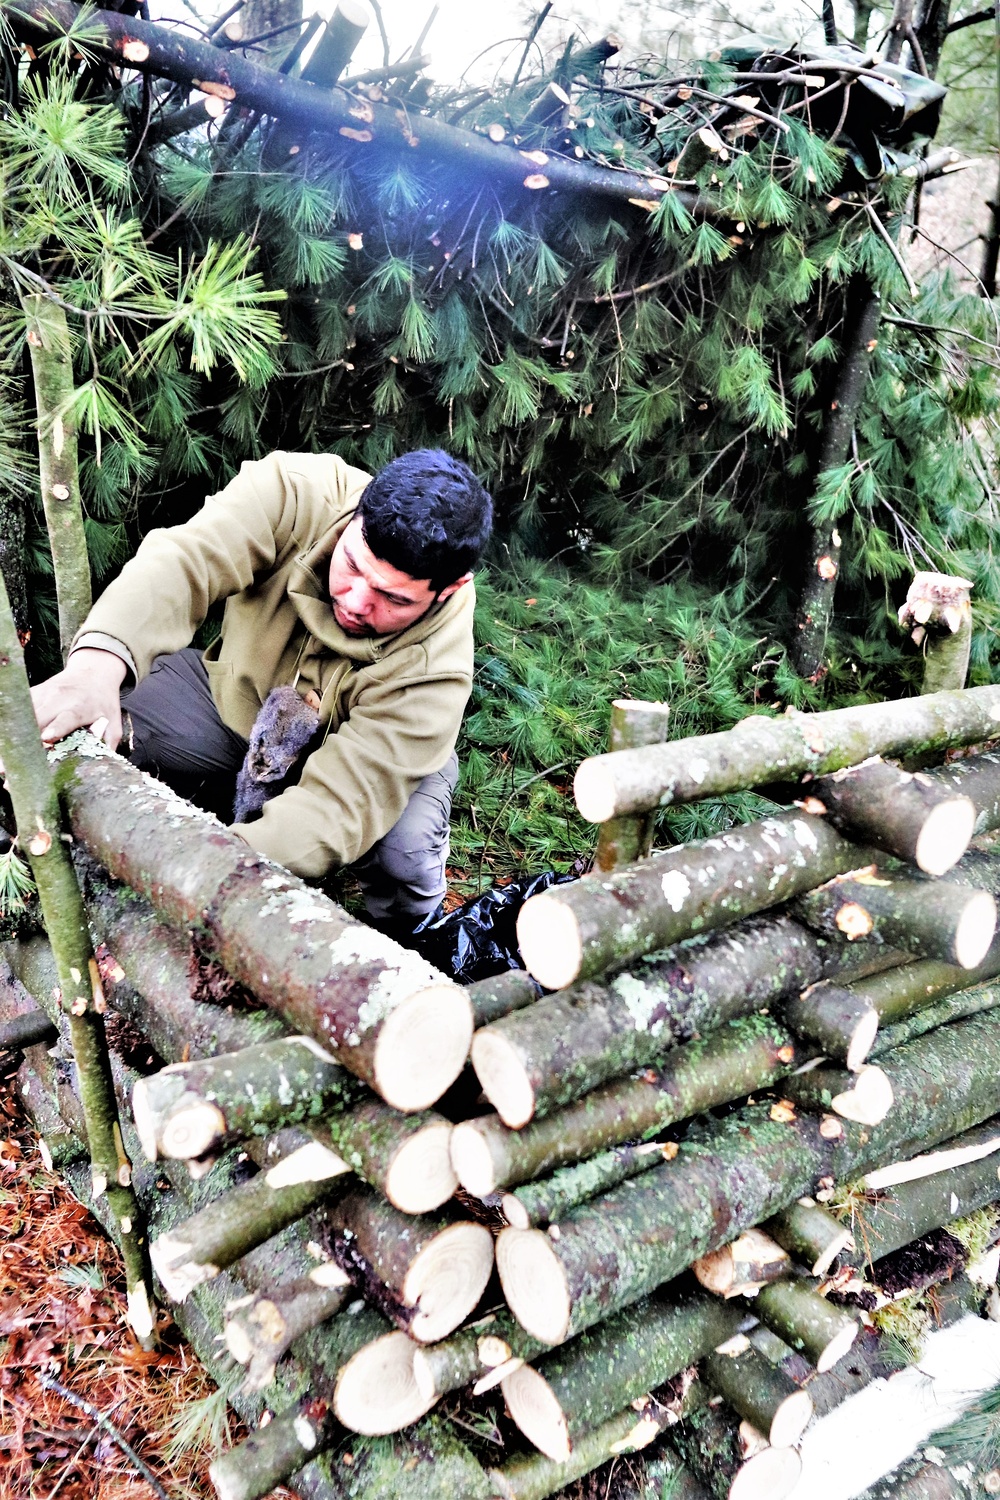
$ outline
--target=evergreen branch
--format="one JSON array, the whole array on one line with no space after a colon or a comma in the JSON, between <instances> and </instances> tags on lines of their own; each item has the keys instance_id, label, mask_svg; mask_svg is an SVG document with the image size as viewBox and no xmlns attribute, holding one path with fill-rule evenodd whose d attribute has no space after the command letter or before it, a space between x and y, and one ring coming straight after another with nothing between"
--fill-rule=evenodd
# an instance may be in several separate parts
<instances>
[{"instance_id":1,"label":"evergreen branch","mask_svg":"<svg viewBox=\"0 0 1000 1500\"><path fill-rule=\"evenodd\" d=\"M877 233L889 250L905 280L911 295L915 300L919 294L917 286L894 240L880 219L871 203L866 201L864 205L867 214Z\"/></svg>"},{"instance_id":2,"label":"evergreen branch","mask_svg":"<svg viewBox=\"0 0 1000 1500\"><path fill-rule=\"evenodd\" d=\"M536 16L528 36L525 41L525 45L511 81L511 91L517 87L523 68L526 62L532 45L552 8L553 0L547 0Z\"/></svg>"}]
</instances>

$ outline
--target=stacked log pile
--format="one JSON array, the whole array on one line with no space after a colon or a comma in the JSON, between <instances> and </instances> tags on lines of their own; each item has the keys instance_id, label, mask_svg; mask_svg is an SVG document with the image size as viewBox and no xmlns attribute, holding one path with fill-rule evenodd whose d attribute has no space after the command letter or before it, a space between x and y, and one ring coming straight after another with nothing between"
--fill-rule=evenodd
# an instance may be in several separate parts
<instances>
[{"instance_id":1,"label":"stacked log pile","mask_svg":"<svg viewBox=\"0 0 1000 1500\"><path fill-rule=\"evenodd\" d=\"M155 1290L226 1384L251 1422L274 1416L212 1467L219 1500L252 1500L289 1477L303 1496L499 1496L539 1500L608 1459L672 1434L655 1461L681 1494L781 1499L799 1476L798 1441L809 1422L886 1365L870 1320L887 1301L963 1271L963 1248L943 1227L1000 1200L1000 951L994 895L1000 888L1000 757L987 750L910 773L888 757L927 757L987 742L1000 722L1000 688L977 688L829 713L753 719L724 735L661 743L647 711L642 743L583 764L576 780L581 809L608 824L596 873L533 898L521 912L519 940L531 976L502 977L466 991L358 921L82 734L55 751L55 769L111 1029L113 1074L131 1190L147 1219ZM114 1229L91 1179L56 958L40 934L5 945L0 987L4 1044L25 1052L19 1080L50 1157ZM787 811L657 855L645 856L651 807L795 779ZM453 1416L493 1391L529 1446L497 1463L433 1408L446 1397ZM895 1262L908 1246L934 1241L922 1261ZM455 1085L470 1056L476 1082Z\"/></svg>"}]
</instances>

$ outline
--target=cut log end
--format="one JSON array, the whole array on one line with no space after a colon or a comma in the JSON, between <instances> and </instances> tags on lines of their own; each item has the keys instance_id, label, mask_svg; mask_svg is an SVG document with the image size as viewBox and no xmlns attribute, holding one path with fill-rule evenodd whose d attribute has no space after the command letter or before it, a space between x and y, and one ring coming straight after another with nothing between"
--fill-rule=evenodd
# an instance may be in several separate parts
<instances>
[{"instance_id":1,"label":"cut log end","mask_svg":"<svg viewBox=\"0 0 1000 1500\"><path fill-rule=\"evenodd\" d=\"M386 1102L401 1111L412 1112L431 1107L458 1077L467 1059L473 1030L473 1011L467 994L459 985L444 982L421 989L393 1010L382 1026L376 1043L373 1063L374 1086Z\"/></svg>"},{"instance_id":2,"label":"cut log end","mask_svg":"<svg viewBox=\"0 0 1000 1500\"><path fill-rule=\"evenodd\" d=\"M577 919L574 912L546 891L529 899L521 909L517 921L517 939L526 969L544 988L558 991L573 982L579 973L582 961L582 945Z\"/></svg>"},{"instance_id":3,"label":"cut log end","mask_svg":"<svg viewBox=\"0 0 1000 1500\"><path fill-rule=\"evenodd\" d=\"M333 1400L334 1413L345 1428L360 1434L374 1436L391 1434L415 1422L428 1411L437 1398L433 1393L428 1398L419 1387L414 1374L415 1346L405 1333L393 1331L363 1347L339 1370Z\"/></svg>"},{"instance_id":4,"label":"cut log end","mask_svg":"<svg viewBox=\"0 0 1000 1500\"><path fill-rule=\"evenodd\" d=\"M856 1339L860 1324L852 1323L843 1328L831 1341L816 1361L816 1368L818 1373L822 1374L832 1369L846 1355L853 1345Z\"/></svg>"},{"instance_id":5,"label":"cut log end","mask_svg":"<svg viewBox=\"0 0 1000 1500\"><path fill-rule=\"evenodd\" d=\"M845 1061L848 1069L854 1072L859 1071L874 1044L879 1025L879 1013L873 1008L860 1016L846 1051Z\"/></svg>"},{"instance_id":6,"label":"cut log end","mask_svg":"<svg viewBox=\"0 0 1000 1500\"><path fill-rule=\"evenodd\" d=\"M576 772L574 780L574 796L579 812L584 819L593 823L603 823L615 816L616 792L613 774L601 756L582 761Z\"/></svg>"},{"instance_id":7,"label":"cut log end","mask_svg":"<svg viewBox=\"0 0 1000 1500\"><path fill-rule=\"evenodd\" d=\"M519 1129L531 1121L535 1108L534 1091L523 1062L502 1031L487 1027L476 1033L472 1039L471 1060L484 1093L508 1128Z\"/></svg>"},{"instance_id":8,"label":"cut log end","mask_svg":"<svg viewBox=\"0 0 1000 1500\"><path fill-rule=\"evenodd\" d=\"M793 1491L802 1473L802 1460L794 1447L768 1447L751 1457L738 1472L729 1490L729 1500L782 1500Z\"/></svg>"},{"instance_id":9,"label":"cut log end","mask_svg":"<svg viewBox=\"0 0 1000 1500\"><path fill-rule=\"evenodd\" d=\"M391 1162L385 1180L385 1193L390 1202L403 1213L413 1214L431 1212L452 1197L458 1185L458 1179L451 1162L450 1143L452 1127L448 1121L442 1120L432 1122L405 1141Z\"/></svg>"},{"instance_id":10,"label":"cut log end","mask_svg":"<svg viewBox=\"0 0 1000 1500\"><path fill-rule=\"evenodd\" d=\"M158 1157L157 1131L145 1080L140 1078L133 1087L132 1099L133 1117L139 1141L146 1158L150 1161L156 1161Z\"/></svg>"},{"instance_id":11,"label":"cut log end","mask_svg":"<svg viewBox=\"0 0 1000 1500\"><path fill-rule=\"evenodd\" d=\"M940 803L930 812L917 839L914 857L918 866L930 875L939 876L953 867L966 851L973 834L977 812L970 798L958 796Z\"/></svg>"},{"instance_id":12,"label":"cut log end","mask_svg":"<svg viewBox=\"0 0 1000 1500\"><path fill-rule=\"evenodd\" d=\"M894 1101L892 1086L888 1077L879 1066L866 1064L858 1070L852 1089L833 1097L831 1102L833 1110L844 1118L866 1125L874 1126L882 1123L891 1109Z\"/></svg>"},{"instance_id":13,"label":"cut log end","mask_svg":"<svg viewBox=\"0 0 1000 1500\"><path fill-rule=\"evenodd\" d=\"M530 1218L527 1210L514 1193L502 1194L501 1201L501 1211L508 1224L513 1228L522 1229L528 1229L532 1227Z\"/></svg>"},{"instance_id":14,"label":"cut log end","mask_svg":"<svg viewBox=\"0 0 1000 1500\"><path fill-rule=\"evenodd\" d=\"M215 1264L196 1262L189 1258L193 1247L168 1232L158 1237L150 1246L150 1259L152 1267L172 1301L180 1303L199 1285L215 1277L220 1269Z\"/></svg>"},{"instance_id":15,"label":"cut log end","mask_svg":"<svg viewBox=\"0 0 1000 1500\"><path fill-rule=\"evenodd\" d=\"M511 1418L527 1439L547 1457L556 1462L564 1462L571 1454L571 1442L564 1413L552 1388L540 1373L526 1363L501 1380L501 1389Z\"/></svg>"},{"instance_id":16,"label":"cut log end","mask_svg":"<svg viewBox=\"0 0 1000 1500\"><path fill-rule=\"evenodd\" d=\"M476 1197L485 1197L496 1191L499 1185L497 1165L494 1161L488 1141L473 1121L459 1123L452 1131L450 1146L451 1161L459 1182L465 1191Z\"/></svg>"},{"instance_id":17,"label":"cut log end","mask_svg":"<svg viewBox=\"0 0 1000 1500\"><path fill-rule=\"evenodd\" d=\"M809 1268L812 1276L820 1278L824 1278L842 1254L852 1251L855 1247L853 1237L849 1229L845 1228L840 1236L833 1237L826 1247Z\"/></svg>"},{"instance_id":18,"label":"cut log end","mask_svg":"<svg viewBox=\"0 0 1000 1500\"><path fill-rule=\"evenodd\" d=\"M416 1309L410 1328L412 1338L425 1343L435 1342L447 1336L470 1314L484 1291L493 1267L493 1241L489 1230L483 1225L465 1221L449 1226L434 1237L416 1257L408 1269L402 1288L404 1302Z\"/></svg>"},{"instance_id":19,"label":"cut log end","mask_svg":"<svg viewBox=\"0 0 1000 1500\"><path fill-rule=\"evenodd\" d=\"M516 1319L526 1331L547 1344L555 1345L565 1340L571 1316L571 1304L563 1268L547 1235L537 1230L510 1229L502 1230L497 1242L497 1266L505 1298Z\"/></svg>"},{"instance_id":20,"label":"cut log end","mask_svg":"<svg viewBox=\"0 0 1000 1500\"><path fill-rule=\"evenodd\" d=\"M774 1413L768 1434L768 1438L772 1448L793 1448L797 1443L813 1415L813 1405L811 1397L805 1390L797 1390L780 1403Z\"/></svg>"},{"instance_id":21,"label":"cut log end","mask_svg":"<svg viewBox=\"0 0 1000 1500\"><path fill-rule=\"evenodd\" d=\"M160 1151L165 1158L184 1160L202 1157L212 1149L224 1135L226 1130L226 1119L219 1107L207 1101L203 1101L174 1112L161 1128L159 1143Z\"/></svg>"},{"instance_id":22,"label":"cut log end","mask_svg":"<svg viewBox=\"0 0 1000 1500\"><path fill-rule=\"evenodd\" d=\"M955 959L960 968L974 969L983 961L995 934L997 918L996 904L992 895L985 891L976 891L970 900L958 923L955 938Z\"/></svg>"}]
</instances>

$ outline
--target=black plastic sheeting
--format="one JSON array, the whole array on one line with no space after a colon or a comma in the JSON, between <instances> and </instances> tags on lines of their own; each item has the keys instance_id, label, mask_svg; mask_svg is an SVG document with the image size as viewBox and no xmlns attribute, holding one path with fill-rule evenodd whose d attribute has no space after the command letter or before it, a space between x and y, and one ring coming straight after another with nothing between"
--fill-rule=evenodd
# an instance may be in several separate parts
<instances>
[{"instance_id":1,"label":"black plastic sheeting","mask_svg":"<svg viewBox=\"0 0 1000 1500\"><path fill-rule=\"evenodd\" d=\"M517 945L516 924L518 913L526 900L552 886L576 879L575 875L547 872L518 878L467 902L448 915L417 928L411 942L429 962L464 984L491 977L510 969L523 969L524 965Z\"/></svg>"}]
</instances>

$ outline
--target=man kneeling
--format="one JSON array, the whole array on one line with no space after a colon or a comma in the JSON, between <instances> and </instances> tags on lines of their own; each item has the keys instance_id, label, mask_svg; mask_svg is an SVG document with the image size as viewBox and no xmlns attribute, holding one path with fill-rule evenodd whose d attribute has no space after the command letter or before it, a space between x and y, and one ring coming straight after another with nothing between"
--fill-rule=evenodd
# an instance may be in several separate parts
<instances>
[{"instance_id":1,"label":"man kneeling","mask_svg":"<svg viewBox=\"0 0 1000 1500\"><path fill-rule=\"evenodd\" d=\"M255 722L273 688L289 685L317 715L317 728L298 780L263 805L259 818L232 826L253 848L311 880L343 865L355 864L371 922L402 938L437 908L444 893L451 797L458 774L454 747L473 676L473 569L488 539L492 520L491 499L467 466L436 449L404 454L372 477L331 455L277 453L249 464L187 524L151 532L93 609L76 637L65 670L33 689L36 716L46 743L105 720L104 737L113 748L122 740L122 705L132 729L124 744L130 759L229 822L235 784ZM226 600L221 636L202 654L189 643L215 603Z\"/></svg>"}]
</instances>

